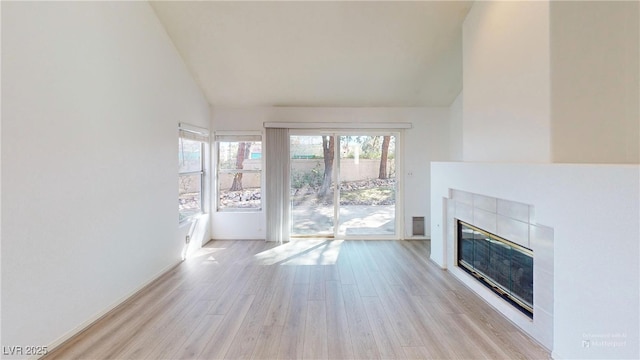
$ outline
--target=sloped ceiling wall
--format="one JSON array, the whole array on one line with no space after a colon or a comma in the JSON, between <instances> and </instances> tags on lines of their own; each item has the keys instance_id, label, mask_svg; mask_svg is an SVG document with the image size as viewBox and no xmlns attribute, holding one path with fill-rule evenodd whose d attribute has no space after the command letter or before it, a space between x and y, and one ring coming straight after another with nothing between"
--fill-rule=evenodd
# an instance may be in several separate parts
<instances>
[{"instance_id":1,"label":"sloped ceiling wall","mask_svg":"<svg viewBox=\"0 0 640 360\"><path fill-rule=\"evenodd\" d=\"M473 2L196 2L151 2L152 6L193 74L213 106L449 106L462 88L462 67L461 24Z\"/></svg>"}]
</instances>

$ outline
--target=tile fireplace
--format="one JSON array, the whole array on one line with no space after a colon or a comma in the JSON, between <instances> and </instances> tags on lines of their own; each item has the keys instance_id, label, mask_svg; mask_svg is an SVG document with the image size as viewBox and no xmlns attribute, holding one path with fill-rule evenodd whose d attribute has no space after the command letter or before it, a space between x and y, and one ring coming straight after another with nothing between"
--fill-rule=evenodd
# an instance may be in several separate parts
<instances>
[{"instance_id":1,"label":"tile fireplace","mask_svg":"<svg viewBox=\"0 0 640 360\"><path fill-rule=\"evenodd\" d=\"M506 317L546 347L552 350L554 315L554 229L535 222L535 205L454 189L449 189L449 196L445 199L443 212L445 228L444 234L447 262L453 266L447 267L449 272Z\"/></svg>"}]
</instances>

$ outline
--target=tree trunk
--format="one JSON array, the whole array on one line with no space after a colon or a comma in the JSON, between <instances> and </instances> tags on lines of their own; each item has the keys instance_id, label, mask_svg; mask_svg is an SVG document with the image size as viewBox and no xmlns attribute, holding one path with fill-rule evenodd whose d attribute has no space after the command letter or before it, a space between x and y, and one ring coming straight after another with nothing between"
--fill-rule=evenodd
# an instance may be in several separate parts
<instances>
[{"instance_id":1,"label":"tree trunk","mask_svg":"<svg viewBox=\"0 0 640 360\"><path fill-rule=\"evenodd\" d=\"M318 193L318 198L325 198L328 194L329 190L331 187L334 156L334 136L322 136L323 148L324 166L324 170L323 181Z\"/></svg>"},{"instance_id":2,"label":"tree trunk","mask_svg":"<svg viewBox=\"0 0 640 360\"><path fill-rule=\"evenodd\" d=\"M236 169L243 169L243 163L250 146L250 142L248 145L244 142L240 142L238 146L238 150L236 158ZM238 191L243 190L242 179L243 173L236 173L234 176L232 185L229 191Z\"/></svg>"},{"instance_id":3,"label":"tree trunk","mask_svg":"<svg viewBox=\"0 0 640 360\"><path fill-rule=\"evenodd\" d=\"M387 169L388 153L390 141L390 136L384 136L383 139L381 150L381 157L379 169L379 179L386 179L388 178Z\"/></svg>"}]
</instances>

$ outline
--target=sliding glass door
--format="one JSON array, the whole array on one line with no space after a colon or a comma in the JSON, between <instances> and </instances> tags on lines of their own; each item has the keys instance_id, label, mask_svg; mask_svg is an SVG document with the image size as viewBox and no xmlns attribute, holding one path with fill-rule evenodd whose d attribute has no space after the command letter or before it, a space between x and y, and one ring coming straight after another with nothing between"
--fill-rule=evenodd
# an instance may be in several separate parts
<instances>
[{"instance_id":1,"label":"sliding glass door","mask_svg":"<svg viewBox=\"0 0 640 360\"><path fill-rule=\"evenodd\" d=\"M396 236L396 187L397 136L393 134L350 134L327 133L323 134L296 134L290 136L291 198L291 237L362 238L387 238Z\"/></svg>"},{"instance_id":2,"label":"sliding glass door","mask_svg":"<svg viewBox=\"0 0 640 360\"><path fill-rule=\"evenodd\" d=\"M395 227L396 191L395 152L396 136L391 135L367 136L340 136L339 197L339 219L338 233L341 237L383 235L394 235L396 231Z\"/></svg>"},{"instance_id":3,"label":"sliding glass door","mask_svg":"<svg viewBox=\"0 0 640 360\"><path fill-rule=\"evenodd\" d=\"M335 218L334 199L335 195L334 168L334 157L335 135L291 135L290 139L291 193L291 219L292 227L291 235L301 237L305 236L316 237L334 237L335 229Z\"/></svg>"}]
</instances>

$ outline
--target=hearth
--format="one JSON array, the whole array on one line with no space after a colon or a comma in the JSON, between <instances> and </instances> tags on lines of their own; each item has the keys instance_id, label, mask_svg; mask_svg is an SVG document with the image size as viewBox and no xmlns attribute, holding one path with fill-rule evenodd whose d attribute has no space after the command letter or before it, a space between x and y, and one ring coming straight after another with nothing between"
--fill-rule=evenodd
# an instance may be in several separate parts
<instances>
[{"instance_id":1,"label":"hearth","mask_svg":"<svg viewBox=\"0 0 640 360\"><path fill-rule=\"evenodd\" d=\"M457 219L458 247L458 266L475 277L479 281L499 295L506 301L531 318L533 317L533 250L524 247L472 225Z\"/></svg>"}]
</instances>

